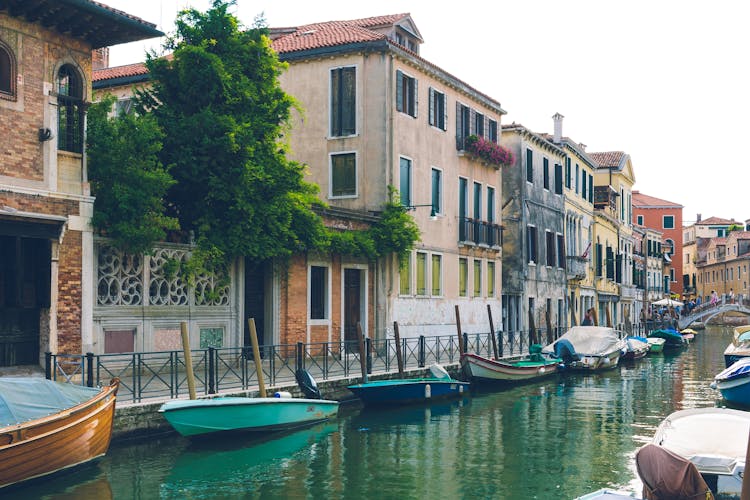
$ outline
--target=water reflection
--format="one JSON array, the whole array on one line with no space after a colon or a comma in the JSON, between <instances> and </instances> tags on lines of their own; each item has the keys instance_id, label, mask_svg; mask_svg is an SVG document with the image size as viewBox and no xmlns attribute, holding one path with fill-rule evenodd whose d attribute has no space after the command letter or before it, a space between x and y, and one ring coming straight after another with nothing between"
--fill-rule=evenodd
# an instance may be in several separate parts
<instances>
[{"instance_id":1,"label":"water reflection","mask_svg":"<svg viewBox=\"0 0 750 500\"><path fill-rule=\"evenodd\" d=\"M604 487L641 491L634 464L634 451L650 440L662 418L679 409L724 404L709 383L723 367L723 350L731 339L731 329L709 329L698 334L692 344L680 352L651 356L600 374L567 374L540 382L494 391L484 390L462 400L422 407L344 412L336 421L269 439L215 440L194 444L173 434L141 443L115 445L100 464L20 491L20 498L342 498L444 498L451 497L567 499Z\"/></svg>"}]
</instances>

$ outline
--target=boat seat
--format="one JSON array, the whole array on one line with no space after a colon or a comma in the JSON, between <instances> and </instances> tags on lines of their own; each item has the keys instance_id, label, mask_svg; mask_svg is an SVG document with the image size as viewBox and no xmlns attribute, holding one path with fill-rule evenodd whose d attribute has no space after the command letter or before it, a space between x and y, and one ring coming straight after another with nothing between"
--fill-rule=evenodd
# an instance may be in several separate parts
<instances>
[{"instance_id":1,"label":"boat seat","mask_svg":"<svg viewBox=\"0 0 750 500\"><path fill-rule=\"evenodd\" d=\"M541 353L542 351L542 346L539 344L532 344L529 348L529 360L537 362L543 361L543 357Z\"/></svg>"}]
</instances>

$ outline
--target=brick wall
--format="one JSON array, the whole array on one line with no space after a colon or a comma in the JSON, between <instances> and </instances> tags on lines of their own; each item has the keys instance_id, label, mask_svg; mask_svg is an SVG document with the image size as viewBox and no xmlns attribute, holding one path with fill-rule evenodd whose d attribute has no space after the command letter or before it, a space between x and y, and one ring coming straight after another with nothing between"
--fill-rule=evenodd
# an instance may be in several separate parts
<instances>
[{"instance_id":1,"label":"brick wall","mask_svg":"<svg viewBox=\"0 0 750 500\"><path fill-rule=\"evenodd\" d=\"M58 353L81 353L81 286L82 242L81 233L76 231L66 231L63 242L60 248L59 259L57 329Z\"/></svg>"}]
</instances>

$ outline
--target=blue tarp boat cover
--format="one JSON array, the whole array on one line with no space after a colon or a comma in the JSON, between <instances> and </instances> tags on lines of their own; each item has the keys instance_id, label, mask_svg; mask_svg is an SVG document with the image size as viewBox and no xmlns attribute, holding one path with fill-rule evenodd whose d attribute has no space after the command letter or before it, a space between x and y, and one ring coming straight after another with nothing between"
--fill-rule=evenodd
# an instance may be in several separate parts
<instances>
[{"instance_id":1,"label":"blue tarp boat cover","mask_svg":"<svg viewBox=\"0 0 750 500\"><path fill-rule=\"evenodd\" d=\"M745 357L740 359L724 370L715 376L715 381L719 382L722 381L726 381L750 376L750 358Z\"/></svg>"},{"instance_id":2,"label":"blue tarp boat cover","mask_svg":"<svg viewBox=\"0 0 750 500\"><path fill-rule=\"evenodd\" d=\"M15 425L54 414L77 405L90 399L100 392L100 388L93 388L65 383L59 383L39 377L2 377L0 381L0 427Z\"/></svg>"}]
</instances>

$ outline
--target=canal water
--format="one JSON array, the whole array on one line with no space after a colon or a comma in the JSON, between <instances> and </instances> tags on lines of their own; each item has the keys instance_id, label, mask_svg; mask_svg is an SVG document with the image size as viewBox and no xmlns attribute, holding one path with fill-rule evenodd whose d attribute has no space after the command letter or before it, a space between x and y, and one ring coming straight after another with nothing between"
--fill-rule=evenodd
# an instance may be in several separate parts
<instances>
[{"instance_id":1,"label":"canal water","mask_svg":"<svg viewBox=\"0 0 750 500\"><path fill-rule=\"evenodd\" d=\"M634 362L622 363L618 369L595 375L567 374L542 382L493 391L483 390L467 398L447 404L373 411L342 407L341 416L332 422L266 439L249 438L215 439L194 443L173 434L138 442L114 444L104 459L84 469L1 495L5 498L92 499L304 498L309 499L413 499L436 498L569 499L606 486L640 492L633 456L638 448L649 441L660 421L674 410L721 405L720 395L708 385L723 366L723 351L733 335L731 328L709 328L699 333L690 346L678 353L652 356Z\"/></svg>"}]
</instances>

